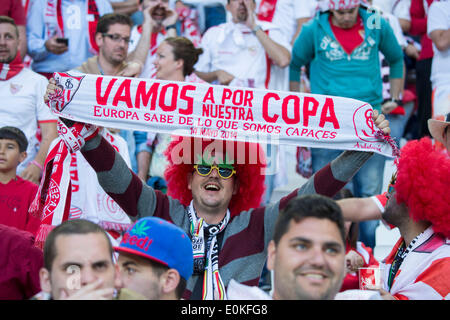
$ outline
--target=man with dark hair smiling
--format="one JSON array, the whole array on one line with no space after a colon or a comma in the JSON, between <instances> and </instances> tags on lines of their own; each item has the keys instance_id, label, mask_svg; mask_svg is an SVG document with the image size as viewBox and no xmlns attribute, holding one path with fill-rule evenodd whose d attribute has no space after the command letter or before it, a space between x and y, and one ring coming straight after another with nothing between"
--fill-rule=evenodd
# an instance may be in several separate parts
<instances>
[{"instance_id":1,"label":"man with dark hair smiling","mask_svg":"<svg viewBox=\"0 0 450 320\"><path fill-rule=\"evenodd\" d=\"M345 229L341 210L334 200L324 196L316 195L306 195L296 197L290 200L287 205L280 213L276 222L273 237L268 246L267 269L273 271L273 291L272 298L276 300L332 300L340 290L345 273ZM229 296L233 299L261 299L262 295L257 288L250 288L233 282L229 287Z\"/></svg>"}]
</instances>

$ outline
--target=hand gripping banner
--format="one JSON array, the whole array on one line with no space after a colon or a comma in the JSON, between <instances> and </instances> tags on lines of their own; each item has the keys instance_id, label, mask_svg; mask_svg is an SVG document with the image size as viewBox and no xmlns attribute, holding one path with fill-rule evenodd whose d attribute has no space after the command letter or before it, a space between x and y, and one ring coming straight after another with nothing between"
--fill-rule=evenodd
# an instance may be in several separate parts
<instances>
[{"instance_id":1,"label":"hand gripping banner","mask_svg":"<svg viewBox=\"0 0 450 320\"><path fill-rule=\"evenodd\" d=\"M350 98L239 87L232 87L199 83L172 82L160 80L77 74L55 73L54 77L61 89L57 95L51 98L49 104L55 114L71 120L120 129L136 130L169 133L189 136L242 141L261 142L262 137L269 138L272 143L286 144L300 146L348 150L371 151L393 158L398 150L389 136L384 136L375 126L372 120L373 109L370 104Z\"/></svg>"}]
</instances>

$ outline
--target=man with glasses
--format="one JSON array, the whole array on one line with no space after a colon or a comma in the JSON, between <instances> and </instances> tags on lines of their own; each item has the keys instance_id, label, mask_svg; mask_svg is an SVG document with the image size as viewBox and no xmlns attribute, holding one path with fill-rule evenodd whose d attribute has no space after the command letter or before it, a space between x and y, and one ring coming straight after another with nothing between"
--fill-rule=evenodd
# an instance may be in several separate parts
<instances>
[{"instance_id":1,"label":"man with glasses","mask_svg":"<svg viewBox=\"0 0 450 320\"><path fill-rule=\"evenodd\" d=\"M75 69L83 73L109 75L128 76L132 77L137 75L141 71L144 59L139 59L139 56L133 52L128 55L128 48L130 41L130 36L132 25L131 19L125 15L113 13L104 15L100 18L96 28L95 39L98 49L98 55L91 57Z\"/></svg>"}]
</instances>

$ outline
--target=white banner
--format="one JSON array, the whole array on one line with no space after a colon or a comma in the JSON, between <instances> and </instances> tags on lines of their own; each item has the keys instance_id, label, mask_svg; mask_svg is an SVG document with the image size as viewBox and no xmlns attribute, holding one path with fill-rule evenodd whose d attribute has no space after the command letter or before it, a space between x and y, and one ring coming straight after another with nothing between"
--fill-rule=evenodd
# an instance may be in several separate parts
<instances>
[{"instance_id":1,"label":"white banner","mask_svg":"<svg viewBox=\"0 0 450 320\"><path fill-rule=\"evenodd\" d=\"M287 144L299 146L348 150L371 151L393 158L393 149L387 141L374 137L377 130L372 120L373 109L370 104L350 98L259 89L213 85L197 83L172 82L159 80L93 75L56 73L55 78L63 92L59 96L51 98L50 106L55 114L68 119L112 128L159 132L190 136L231 140Z\"/></svg>"}]
</instances>

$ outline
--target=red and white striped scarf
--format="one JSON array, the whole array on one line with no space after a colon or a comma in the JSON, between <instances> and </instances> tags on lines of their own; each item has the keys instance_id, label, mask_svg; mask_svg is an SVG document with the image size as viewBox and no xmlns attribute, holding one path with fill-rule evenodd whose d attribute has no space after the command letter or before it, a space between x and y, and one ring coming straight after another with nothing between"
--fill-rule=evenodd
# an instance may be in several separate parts
<instances>
[{"instance_id":1,"label":"red and white striped scarf","mask_svg":"<svg viewBox=\"0 0 450 320\"><path fill-rule=\"evenodd\" d=\"M64 24L62 12L62 0L47 0L47 4L44 15L44 22L46 26L47 33L46 35L48 39L56 35L59 37L64 37ZM89 50L93 55L97 54L99 49L96 43L95 38L96 29L99 18L100 17L97 5L95 0L87 0L86 3L86 8L87 14L90 18L88 22L89 38L90 49Z\"/></svg>"},{"instance_id":2,"label":"red and white striped scarf","mask_svg":"<svg viewBox=\"0 0 450 320\"><path fill-rule=\"evenodd\" d=\"M5 63L0 63L0 80L8 80L13 77L17 75L24 67L20 54L20 52L18 51L15 58L9 64Z\"/></svg>"},{"instance_id":3,"label":"red and white striped scarf","mask_svg":"<svg viewBox=\"0 0 450 320\"><path fill-rule=\"evenodd\" d=\"M44 165L44 171L37 194L29 209L30 214L40 217L41 223L36 236L35 243L37 247L43 248L48 233L56 226L68 219L70 210L71 188L70 174L65 174L70 171L71 153L80 150L86 141L92 138L97 134L98 130L97 126L80 123L76 123L69 129L63 122L58 121L58 130L59 138L54 140L51 146Z\"/></svg>"},{"instance_id":4,"label":"red and white striped scarf","mask_svg":"<svg viewBox=\"0 0 450 320\"><path fill-rule=\"evenodd\" d=\"M195 47L199 47L201 40L201 33L198 24L198 14L196 10L192 8L184 7L176 9L179 19L181 23L181 34L185 37L192 41Z\"/></svg>"},{"instance_id":5,"label":"red and white striped scarf","mask_svg":"<svg viewBox=\"0 0 450 320\"><path fill-rule=\"evenodd\" d=\"M433 228L429 227L415 238L403 252L403 259L397 272L391 267L399 253L399 249L404 243L404 239L400 238L381 266L383 274L383 288L391 293L396 299L403 300L446 300L450 299L450 282L448 276L450 272L450 240L439 234L434 232Z\"/></svg>"},{"instance_id":6,"label":"red and white striped scarf","mask_svg":"<svg viewBox=\"0 0 450 320\"><path fill-rule=\"evenodd\" d=\"M272 22L275 12L277 1L278 0L261 0L261 1L258 12L259 12L257 17L259 21L263 21Z\"/></svg>"}]
</instances>

